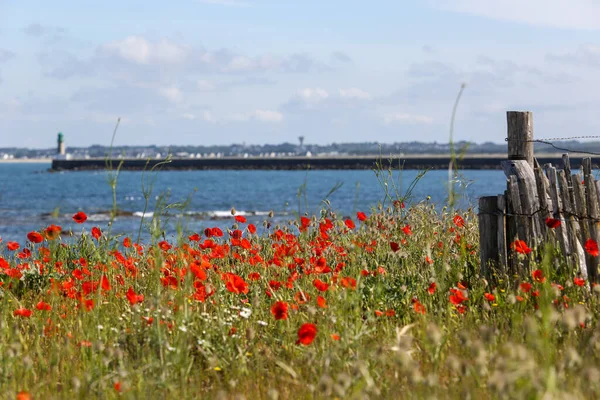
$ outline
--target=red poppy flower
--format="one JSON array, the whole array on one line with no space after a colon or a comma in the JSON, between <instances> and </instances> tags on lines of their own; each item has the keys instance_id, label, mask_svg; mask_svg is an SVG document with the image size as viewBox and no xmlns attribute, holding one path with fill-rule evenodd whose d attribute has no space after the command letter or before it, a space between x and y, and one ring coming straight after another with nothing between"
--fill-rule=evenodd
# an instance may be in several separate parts
<instances>
[{"instance_id":1,"label":"red poppy flower","mask_svg":"<svg viewBox=\"0 0 600 400\"><path fill-rule=\"evenodd\" d=\"M549 228L553 229L557 228L561 225L561 221L558 219L556 219L548 217L545 222L545 223Z\"/></svg>"},{"instance_id":2,"label":"red poppy flower","mask_svg":"<svg viewBox=\"0 0 600 400\"><path fill-rule=\"evenodd\" d=\"M468 299L464 294L462 290L458 289L450 289L451 294L452 293L449 297L450 302L455 305L458 305L468 300Z\"/></svg>"},{"instance_id":3,"label":"red poppy flower","mask_svg":"<svg viewBox=\"0 0 600 400\"><path fill-rule=\"evenodd\" d=\"M398 252L400 248L399 244L396 242L390 242L389 244L392 251L394 252Z\"/></svg>"},{"instance_id":4,"label":"red poppy flower","mask_svg":"<svg viewBox=\"0 0 600 400\"><path fill-rule=\"evenodd\" d=\"M111 287L110 283L106 275L102 275L101 282L101 288L105 291L110 291Z\"/></svg>"},{"instance_id":5,"label":"red poppy flower","mask_svg":"<svg viewBox=\"0 0 600 400\"><path fill-rule=\"evenodd\" d=\"M431 282L427 290L429 294L434 294L436 290L437 284L436 286L436 282Z\"/></svg>"},{"instance_id":6,"label":"red poppy flower","mask_svg":"<svg viewBox=\"0 0 600 400\"><path fill-rule=\"evenodd\" d=\"M20 391L22 392L17 393L16 400L31 400L31 396L29 392L25 391Z\"/></svg>"},{"instance_id":7,"label":"red poppy flower","mask_svg":"<svg viewBox=\"0 0 600 400\"><path fill-rule=\"evenodd\" d=\"M91 234L94 239L99 240L102 235L101 229L97 227L93 227L91 231Z\"/></svg>"},{"instance_id":8,"label":"red poppy flower","mask_svg":"<svg viewBox=\"0 0 600 400\"><path fill-rule=\"evenodd\" d=\"M62 228L53 224L49 226L43 231L43 233L44 237L48 240L50 241L54 240L58 238L62 232Z\"/></svg>"},{"instance_id":9,"label":"red poppy flower","mask_svg":"<svg viewBox=\"0 0 600 400\"><path fill-rule=\"evenodd\" d=\"M283 320L287 319L288 315L288 305L287 303L282 301L277 301L271 308L271 312L276 320Z\"/></svg>"},{"instance_id":10,"label":"red poppy flower","mask_svg":"<svg viewBox=\"0 0 600 400\"><path fill-rule=\"evenodd\" d=\"M543 283L547 280L546 279L543 275L543 271L539 269L536 269L536 270L532 272L532 277L536 282Z\"/></svg>"},{"instance_id":11,"label":"red poppy flower","mask_svg":"<svg viewBox=\"0 0 600 400\"><path fill-rule=\"evenodd\" d=\"M43 236L39 233L34 231L30 232L27 235L28 240L32 242L33 243L40 243L44 240Z\"/></svg>"},{"instance_id":12,"label":"red poppy flower","mask_svg":"<svg viewBox=\"0 0 600 400\"><path fill-rule=\"evenodd\" d=\"M256 226L253 224L249 224L247 227L248 232L251 234L255 234L257 229L256 230Z\"/></svg>"},{"instance_id":13,"label":"red poppy flower","mask_svg":"<svg viewBox=\"0 0 600 400\"><path fill-rule=\"evenodd\" d=\"M413 307L416 313L422 314L425 315L426 313L426 307L421 303L417 300L418 301L413 302Z\"/></svg>"},{"instance_id":14,"label":"red poppy flower","mask_svg":"<svg viewBox=\"0 0 600 400\"><path fill-rule=\"evenodd\" d=\"M355 289L356 289L356 279L355 279L351 277L343 277L340 282L341 286L348 288Z\"/></svg>"},{"instance_id":15,"label":"red poppy flower","mask_svg":"<svg viewBox=\"0 0 600 400\"><path fill-rule=\"evenodd\" d=\"M31 317L32 313L32 311L28 309L24 308L22 308L15 310L13 313L14 316L18 316L27 318Z\"/></svg>"},{"instance_id":16,"label":"red poppy flower","mask_svg":"<svg viewBox=\"0 0 600 400\"><path fill-rule=\"evenodd\" d=\"M525 293L527 293L531 290L532 286L531 283L527 282L522 282L520 285L520 290Z\"/></svg>"},{"instance_id":17,"label":"red poppy flower","mask_svg":"<svg viewBox=\"0 0 600 400\"><path fill-rule=\"evenodd\" d=\"M80 211L73 215L73 219L76 223L80 224L84 223L87 219L87 215L83 212Z\"/></svg>"},{"instance_id":18,"label":"red poppy flower","mask_svg":"<svg viewBox=\"0 0 600 400\"><path fill-rule=\"evenodd\" d=\"M128 290L126 296L131 305L135 305L135 304L143 302L144 298L144 294L136 294L131 286Z\"/></svg>"},{"instance_id":19,"label":"red poppy flower","mask_svg":"<svg viewBox=\"0 0 600 400\"><path fill-rule=\"evenodd\" d=\"M314 278L313 284L317 289L318 290L322 292L327 291L329 288L329 284L320 280L317 277L315 280Z\"/></svg>"},{"instance_id":20,"label":"red poppy flower","mask_svg":"<svg viewBox=\"0 0 600 400\"><path fill-rule=\"evenodd\" d=\"M123 246L127 248L130 248L132 244L131 239L127 237L125 237L123 241Z\"/></svg>"},{"instance_id":21,"label":"red poppy flower","mask_svg":"<svg viewBox=\"0 0 600 400\"><path fill-rule=\"evenodd\" d=\"M171 249L172 247L168 242L163 240L164 241L159 242L158 245L163 251L167 251Z\"/></svg>"},{"instance_id":22,"label":"red poppy flower","mask_svg":"<svg viewBox=\"0 0 600 400\"><path fill-rule=\"evenodd\" d=\"M337 334L332 334L329 336L333 339L331 340L338 341L340 340L340 336Z\"/></svg>"},{"instance_id":23,"label":"red poppy flower","mask_svg":"<svg viewBox=\"0 0 600 400\"><path fill-rule=\"evenodd\" d=\"M488 301L493 302L495 300L495 296L493 294L489 293L485 293L484 296Z\"/></svg>"},{"instance_id":24,"label":"red poppy flower","mask_svg":"<svg viewBox=\"0 0 600 400\"><path fill-rule=\"evenodd\" d=\"M402 230L406 235L412 235L412 233L411 229L409 225L407 225L403 227Z\"/></svg>"},{"instance_id":25,"label":"red poppy flower","mask_svg":"<svg viewBox=\"0 0 600 400\"><path fill-rule=\"evenodd\" d=\"M351 230L355 228L355 223L350 219L346 219L345 222L346 227Z\"/></svg>"},{"instance_id":26,"label":"red poppy flower","mask_svg":"<svg viewBox=\"0 0 600 400\"><path fill-rule=\"evenodd\" d=\"M301 231L305 231L310 225L311 221L308 217L304 216L302 216L300 220L301 224L300 229Z\"/></svg>"},{"instance_id":27,"label":"red poppy flower","mask_svg":"<svg viewBox=\"0 0 600 400\"><path fill-rule=\"evenodd\" d=\"M307 345L311 344L314 340L316 336L317 332L317 328L315 324L309 323L305 323L299 328L298 333L298 339L296 343L297 344Z\"/></svg>"},{"instance_id":28,"label":"red poppy flower","mask_svg":"<svg viewBox=\"0 0 600 400\"><path fill-rule=\"evenodd\" d=\"M223 273L223 279L226 283L226 289L230 292L238 294L242 293L245 294L249 291L248 287L248 283L245 282L244 279L237 275L232 273Z\"/></svg>"},{"instance_id":29,"label":"red poppy flower","mask_svg":"<svg viewBox=\"0 0 600 400\"><path fill-rule=\"evenodd\" d=\"M193 235L188 236L188 239L193 242L197 242L201 239L199 234L198 233L194 233Z\"/></svg>"},{"instance_id":30,"label":"red poppy flower","mask_svg":"<svg viewBox=\"0 0 600 400\"><path fill-rule=\"evenodd\" d=\"M114 387L115 391L120 393L122 389L122 385L120 381L119 383L118 381L114 383Z\"/></svg>"},{"instance_id":31,"label":"red poppy flower","mask_svg":"<svg viewBox=\"0 0 600 400\"><path fill-rule=\"evenodd\" d=\"M19 243L10 241L12 242L7 242L7 249L11 251L14 251L19 249Z\"/></svg>"},{"instance_id":32,"label":"red poppy flower","mask_svg":"<svg viewBox=\"0 0 600 400\"><path fill-rule=\"evenodd\" d=\"M357 212L357 219L362 222L368 219L367 215L363 212Z\"/></svg>"},{"instance_id":33,"label":"red poppy flower","mask_svg":"<svg viewBox=\"0 0 600 400\"><path fill-rule=\"evenodd\" d=\"M454 224L458 227L463 227L465 226L465 222L463 218L459 215L456 215L453 219Z\"/></svg>"},{"instance_id":34,"label":"red poppy flower","mask_svg":"<svg viewBox=\"0 0 600 400\"><path fill-rule=\"evenodd\" d=\"M583 287L585 284L585 279L579 278L580 277L575 277L573 281L576 286Z\"/></svg>"},{"instance_id":35,"label":"red poppy flower","mask_svg":"<svg viewBox=\"0 0 600 400\"><path fill-rule=\"evenodd\" d=\"M325 298L321 296L318 296L317 298L317 302L318 306L322 308L326 308L327 307L327 303Z\"/></svg>"},{"instance_id":36,"label":"red poppy flower","mask_svg":"<svg viewBox=\"0 0 600 400\"><path fill-rule=\"evenodd\" d=\"M36 309L42 311L49 311L52 309L51 305L42 301L41 301L36 304Z\"/></svg>"},{"instance_id":37,"label":"red poppy flower","mask_svg":"<svg viewBox=\"0 0 600 400\"><path fill-rule=\"evenodd\" d=\"M586 241L585 245L585 249L590 255L595 257L599 255L599 251L597 242L591 238Z\"/></svg>"},{"instance_id":38,"label":"red poppy flower","mask_svg":"<svg viewBox=\"0 0 600 400\"><path fill-rule=\"evenodd\" d=\"M238 215L233 218L239 223L246 223L247 221L247 220L244 216L240 215Z\"/></svg>"},{"instance_id":39,"label":"red poppy flower","mask_svg":"<svg viewBox=\"0 0 600 400\"><path fill-rule=\"evenodd\" d=\"M517 252L520 253L525 254L529 254L532 250L532 249L528 247L525 241L516 239L511 245L511 248Z\"/></svg>"}]
</instances>

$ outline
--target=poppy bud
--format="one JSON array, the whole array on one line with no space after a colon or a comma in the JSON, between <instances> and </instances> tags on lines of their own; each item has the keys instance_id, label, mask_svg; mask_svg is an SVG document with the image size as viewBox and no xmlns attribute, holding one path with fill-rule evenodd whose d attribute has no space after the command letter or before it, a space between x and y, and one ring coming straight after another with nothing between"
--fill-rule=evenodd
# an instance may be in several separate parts
<instances>
[{"instance_id":1,"label":"poppy bud","mask_svg":"<svg viewBox=\"0 0 600 400\"><path fill-rule=\"evenodd\" d=\"M269 218L273 218L274 214L275 213L271 210L268 215Z\"/></svg>"},{"instance_id":2,"label":"poppy bud","mask_svg":"<svg viewBox=\"0 0 600 400\"><path fill-rule=\"evenodd\" d=\"M236 213L236 211L234 207L232 207L231 210L231 215L235 215Z\"/></svg>"}]
</instances>

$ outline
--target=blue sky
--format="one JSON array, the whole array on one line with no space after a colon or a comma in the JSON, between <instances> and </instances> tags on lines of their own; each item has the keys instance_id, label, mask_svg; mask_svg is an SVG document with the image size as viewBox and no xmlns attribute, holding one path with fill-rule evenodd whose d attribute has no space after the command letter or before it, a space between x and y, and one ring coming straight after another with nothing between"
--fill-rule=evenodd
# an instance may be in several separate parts
<instances>
[{"instance_id":1,"label":"blue sky","mask_svg":"<svg viewBox=\"0 0 600 400\"><path fill-rule=\"evenodd\" d=\"M600 134L600 31L600 3L587 0L520 0L322 1L246 0L103 1L99 2L0 0L0 145L38 148L54 146L57 132L64 131L68 146L108 145L116 119L122 117L117 144L207 144L295 142L300 134L310 143L354 142L447 141L451 107L462 82L467 84L457 117L455 139L502 142L506 134L505 111L511 109L534 110L536 138Z\"/></svg>"}]
</instances>

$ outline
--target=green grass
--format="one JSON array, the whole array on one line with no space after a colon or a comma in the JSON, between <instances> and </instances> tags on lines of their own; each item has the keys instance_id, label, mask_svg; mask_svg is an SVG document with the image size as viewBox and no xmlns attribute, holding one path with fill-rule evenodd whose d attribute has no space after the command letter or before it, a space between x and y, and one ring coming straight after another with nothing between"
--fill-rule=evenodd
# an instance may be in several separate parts
<instances>
[{"instance_id":1,"label":"green grass","mask_svg":"<svg viewBox=\"0 0 600 400\"><path fill-rule=\"evenodd\" d=\"M480 277L476 215L470 211L460 212L464 227L454 211L438 211L426 201L409 209L395 207L371 211L367 220L350 229L332 213L310 219L308 228L298 231L299 220L278 230L274 227L260 235L248 233L248 224L232 220L231 230L239 228L247 242L228 237L194 240L125 247L122 240L102 235L97 241L87 231L73 241L56 240L26 245L32 255L21 253L26 237L18 250L8 251L6 243L0 244L2 291L0 302L0 388L7 399L25 390L35 399L66 398L280 398L598 398L600 394L598 291L573 284L575 275L561 267L552 245L540 250L537 264L546 280L527 278L532 287L527 293L513 277L496 276L494 285ZM316 338L308 345L296 344L298 330L305 322L317 325ZM238 274L247 284L247 293L234 293L228 289L225 273ZM279 300L289 304L287 320L276 320L270 309ZM133 306L126 295L130 288L144 299ZM29 318L13 314L21 307L33 311ZM316 278L330 285L321 293L314 284ZM450 300L459 293L468 299L458 306ZM37 310L40 300L49 304L52 310ZM326 299L326 309L318 306L318 295Z\"/></svg>"}]
</instances>

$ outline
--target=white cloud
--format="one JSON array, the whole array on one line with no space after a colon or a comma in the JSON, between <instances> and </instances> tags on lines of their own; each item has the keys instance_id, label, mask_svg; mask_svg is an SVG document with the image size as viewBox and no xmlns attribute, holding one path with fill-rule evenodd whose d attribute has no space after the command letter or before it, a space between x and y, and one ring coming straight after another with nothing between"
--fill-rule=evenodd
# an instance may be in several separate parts
<instances>
[{"instance_id":1,"label":"white cloud","mask_svg":"<svg viewBox=\"0 0 600 400\"><path fill-rule=\"evenodd\" d=\"M185 61L187 54L190 50L187 46L177 44L163 38L156 42L152 42L140 36L130 36L124 39L111 42L103 46L102 49L109 54L116 56L124 60L138 64L150 64L154 63L163 64L177 64Z\"/></svg>"},{"instance_id":2,"label":"white cloud","mask_svg":"<svg viewBox=\"0 0 600 400\"><path fill-rule=\"evenodd\" d=\"M279 122L283 121L284 118L282 113L276 111L268 110L256 110L253 115L255 119L264 122Z\"/></svg>"},{"instance_id":3,"label":"white cloud","mask_svg":"<svg viewBox=\"0 0 600 400\"><path fill-rule=\"evenodd\" d=\"M582 30L600 30L600 2L593 0L572 0L568 1L562 0L429 0L429 4L434 7L456 12L481 16L494 19L513 21L532 25Z\"/></svg>"},{"instance_id":4,"label":"white cloud","mask_svg":"<svg viewBox=\"0 0 600 400\"><path fill-rule=\"evenodd\" d=\"M398 112L392 112L390 113L386 113L383 117L384 123L387 125L394 123L413 124L430 124L434 121L431 117Z\"/></svg>"},{"instance_id":5,"label":"white cloud","mask_svg":"<svg viewBox=\"0 0 600 400\"><path fill-rule=\"evenodd\" d=\"M319 102L328 98L330 94L326 90L319 88L305 88L298 91L297 95L306 101L313 102Z\"/></svg>"},{"instance_id":6,"label":"white cloud","mask_svg":"<svg viewBox=\"0 0 600 400\"><path fill-rule=\"evenodd\" d=\"M198 80L196 83L198 90L203 91L211 91L215 89L215 85L211 82L206 80Z\"/></svg>"},{"instance_id":7,"label":"white cloud","mask_svg":"<svg viewBox=\"0 0 600 400\"><path fill-rule=\"evenodd\" d=\"M181 103L183 100L183 95L180 89L176 87L167 87L159 89L160 94L167 98L170 102L175 103Z\"/></svg>"},{"instance_id":8,"label":"white cloud","mask_svg":"<svg viewBox=\"0 0 600 400\"><path fill-rule=\"evenodd\" d=\"M189 113L186 113L182 115L182 118L189 120L195 120L196 118L197 117L193 114Z\"/></svg>"},{"instance_id":9,"label":"white cloud","mask_svg":"<svg viewBox=\"0 0 600 400\"><path fill-rule=\"evenodd\" d=\"M216 120L210 111L206 110L205 110L202 115L203 120L206 122L215 123L216 121Z\"/></svg>"},{"instance_id":10,"label":"white cloud","mask_svg":"<svg viewBox=\"0 0 600 400\"><path fill-rule=\"evenodd\" d=\"M340 89L339 92L340 97L347 99L370 100L372 99L372 95L367 92L357 88L353 87L354 88L344 89Z\"/></svg>"}]
</instances>

